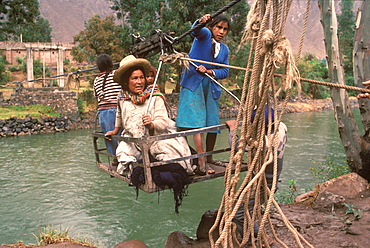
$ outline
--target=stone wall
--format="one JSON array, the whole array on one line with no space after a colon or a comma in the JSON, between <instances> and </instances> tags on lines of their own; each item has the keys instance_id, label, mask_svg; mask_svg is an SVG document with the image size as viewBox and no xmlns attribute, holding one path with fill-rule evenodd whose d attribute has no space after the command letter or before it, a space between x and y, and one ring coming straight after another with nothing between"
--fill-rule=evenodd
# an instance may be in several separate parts
<instances>
[{"instance_id":1,"label":"stone wall","mask_svg":"<svg viewBox=\"0 0 370 248\"><path fill-rule=\"evenodd\" d=\"M48 106L52 108L53 112L60 114L60 117L42 117L38 119L28 116L22 119L14 117L4 120L0 120L0 137L22 135L36 134L43 133L63 132L74 129L92 128L92 123L93 117L87 116L90 119L81 118L78 108L78 98L76 92L70 91L66 91L62 88L31 88L17 87L9 99L3 99L2 95L0 95L0 106L27 106L37 104Z\"/></svg>"},{"instance_id":2,"label":"stone wall","mask_svg":"<svg viewBox=\"0 0 370 248\"><path fill-rule=\"evenodd\" d=\"M37 104L40 104L51 107L54 112L59 114L64 117L68 117L72 122L80 121L80 116L78 108L77 96L76 92L70 91L66 91L62 88L55 87L49 88L30 88L18 87L14 89L14 93L11 95L10 99L6 99L0 98L0 106L25 106Z\"/></svg>"},{"instance_id":3,"label":"stone wall","mask_svg":"<svg viewBox=\"0 0 370 248\"><path fill-rule=\"evenodd\" d=\"M0 120L0 137L36 134L45 133L64 132L69 130L71 125L68 117L47 117L40 120L29 116L23 119L14 117L4 120Z\"/></svg>"}]
</instances>

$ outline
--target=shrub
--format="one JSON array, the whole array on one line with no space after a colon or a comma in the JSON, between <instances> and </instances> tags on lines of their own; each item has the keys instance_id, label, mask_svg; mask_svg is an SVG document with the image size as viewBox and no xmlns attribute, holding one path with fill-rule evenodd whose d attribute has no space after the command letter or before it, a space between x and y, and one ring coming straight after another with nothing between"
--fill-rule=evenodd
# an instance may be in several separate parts
<instances>
[{"instance_id":1,"label":"shrub","mask_svg":"<svg viewBox=\"0 0 370 248\"><path fill-rule=\"evenodd\" d=\"M40 246L44 245L55 244L63 242L70 242L76 244L92 246L95 245L93 242L89 241L85 238L73 238L69 237L69 229L67 228L64 230L56 229L49 226L48 226L41 228L37 234L32 233L32 234L36 239L38 244L36 245Z\"/></svg>"},{"instance_id":2,"label":"shrub","mask_svg":"<svg viewBox=\"0 0 370 248\"><path fill-rule=\"evenodd\" d=\"M319 184L349 173L350 173L350 169L345 160L343 164L335 165L329 158L325 157L324 156L324 161L317 163L319 164L315 167L310 167L310 170L313 175L316 184ZM316 164L317 162L315 161L311 161Z\"/></svg>"},{"instance_id":3,"label":"shrub","mask_svg":"<svg viewBox=\"0 0 370 248\"><path fill-rule=\"evenodd\" d=\"M298 194L296 186L297 179L292 179L290 180L289 181L289 188L287 189L280 190L275 193L275 198L279 203L286 204L293 203Z\"/></svg>"}]
</instances>

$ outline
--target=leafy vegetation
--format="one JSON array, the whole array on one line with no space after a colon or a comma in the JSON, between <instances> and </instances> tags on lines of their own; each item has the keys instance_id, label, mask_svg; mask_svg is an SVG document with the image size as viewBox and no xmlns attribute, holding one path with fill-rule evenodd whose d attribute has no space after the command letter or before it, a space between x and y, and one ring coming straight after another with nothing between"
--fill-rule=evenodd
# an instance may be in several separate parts
<instances>
[{"instance_id":1,"label":"leafy vegetation","mask_svg":"<svg viewBox=\"0 0 370 248\"><path fill-rule=\"evenodd\" d=\"M365 210L364 209L360 209L352 205L345 203L344 204L347 208L348 209L344 212L347 214L353 214L356 220L361 219L362 217L361 212Z\"/></svg>"},{"instance_id":2,"label":"leafy vegetation","mask_svg":"<svg viewBox=\"0 0 370 248\"><path fill-rule=\"evenodd\" d=\"M340 53L342 54L343 66L346 78L346 84L354 86L353 79L353 58L352 54L354 46L355 24L355 18L353 10L353 0L341 0L340 3L341 10L341 14L337 15L338 23L338 34L340 42L339 43ZM356 92L351 92L352 95L356 95Z\"/></svg>"},{"instance_id":3,"label":"leafy vegetation","mask_svg":"<svg viewBox=\"0 0 370 248\"><path fill-rule=\"evenodd\" d=\"M33 66L34 76L37 77L42 77L43 73L43 63L39 60L33 60ZM22 70L20 71L25 72L27 71L26 57L17 57L16 60L19 66L18 65L18 70ZM50 68L46 67L45 70L45 76L50 76Z\"/></svg>"},{"instance_id":4,"label":"leafy vegetation","mask_svg":"<svg viewBox=\"0 0 370 248\"><path fill-rule=\"evenodd\" d=\"M2 0L0 3L0 41L12 41L35 42L51 42L51 28L48 20L44 19L40 16L38 0Z\"/></svg>"},{"instance_id":5,"label":"leafy vegetation","mask_svg":"<svg viewBox=\"0 0 370 248\"><path fill-rule=\"evenodd\" d=\"M75 42L78 42L78 45L73 47L71 54L75 60L81 62L85 60L92 61L96 59L99 54L109 54L114 60L118 60L122 59L122 54L129 52L123 49L123 45L120 39L120 35L123 31L121 27L114 25L114 16L109 16L102 20L99 15L95 15L87 21L85 25L85 29L75 36L74 37Z\"/></svg>"},{"instance_id":6,"label":"leafy vegetation","mask_svg":"<svg viewBox=\"0 0 370 248\"><path fill-rule=\"evenodd\" d=\"M53 111L51 107L39 104L35 104L37 105L21 106L0 106L0 119L6 119L11 117L24 118L28 115L33 117L34 118L39 118L42 116L58 116L60 115L54 112Z\"/></svg>"},{"instance_id":7,"label":"leafy vegetation","mask_svg":"<svg viewBox=\"0 0 370 248\"><path fill-rule=\"evenodd\" d=\"M295 179L290 179L289 182L288 189L286 189L278 190L275 194L275 198L277 201L278 202L282 204L286 204L293 203L298 194L297 189L296 182L298 181Z\"/></svg>"},{"instance_id":8,"label":"leafy vegetation","mask_svg":"<svg viewBox=\"0 0 370 248\"><path fill-rule=\"evenodd\" d=\"M345 160L343 164L335 165L329 158L325 157L323 161L318 163L319 164L315 167L310 167L310 170L315 180L315 184L319 184L349 173L351 172L348 165ZM316 164L317 165L317 161L313 160L312 162Z\"/></svg>"},{"instance_id":9,"label":"leafy vegetation","mask_svg":"<svg viewBox=\"0 0 370 248\"><path fill-rule=\"evenodd\" d=\"M298 68L300 72L302 78L305 78L320 81L328 82L330 81L327 68L326 67L326 61L317 59L314 55L310 54L306 54L299 62ZM313 98L320 99L324 99L330 96L330 88L326 86L302 82L302 89L303 93Z\"/></svg>"},{"instance_id":10,"label":"leafy vegetation","mask_svg":"<svg viewBox=\"0 0 370 248\"><path fill-rule=\"evenodd\" d=\"M54 244L62 242L71 242L76 244L94 246L95 244L85 238L73 238L69 237L69 229L67 228L64 230L56 229L51 227L51 226L47 226L40 229L37 235L33 233L31 234L36 238L38 246L45 245Z\"/></svg>"},{"instance_id":11,"label":"leafy vegetation","mask_svg":"<svg viewBox=\"0 0 370 248\"><path fill-rule=\"evenodd\" d=\"M0 81L1 83L5 82L9 82L11 78L11 74L9 70L6 69L6 64L8 63L5 58L5 56L0 56Z\"/></svg>"}]
</instances>

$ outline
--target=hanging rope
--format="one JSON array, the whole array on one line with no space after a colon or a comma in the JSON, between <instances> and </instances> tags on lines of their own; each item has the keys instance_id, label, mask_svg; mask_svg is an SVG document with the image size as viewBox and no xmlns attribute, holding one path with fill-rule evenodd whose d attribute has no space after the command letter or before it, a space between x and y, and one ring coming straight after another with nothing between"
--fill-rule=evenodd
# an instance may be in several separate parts
<instances>
[{"instance_id":1,"label":"hanging rope","mask_svg":"<svg viewBox=\"0 0 370 248\"><path fill-rule=\"evenodd\" d=\"M248 16L243 42L252 41L250 55L253 54L253 60L249 58L244 80L242 96L236 123L241 122L239 146L235 149L236 139L236 131L233 137L230 156L230 161L226 169L225 178L225 190L214 226L210 230L210 241L212 247L240 247L251 241L253 246L263 247L269 247L269 240L268 233L272 234L274 239L284 247L288 247L277 236L270 219L270 211L273 206L281 216L284 223L295 239L298 247L303 247L302 242L308 246L312 247L294 228L282 212L279 206L274 199L274 193L277 187L277 160L278 128L285 109L279 114L274 111L274 127L270 117L268 121L267 131L265 127L265 105L277 109L277 100L275 96L276 91L280 89L289 91L294 81L299 83L299 74L293 58L289 42L283 34L286 21L292 0L256 0ZM238 240L235 235L235 226L232 221L241 206L244 210L244 236ZM265 168L273 162L273 179L271 190L267 187L265 175ZM274 80L274 72L277 67L284 67L286 74L278 86ZM241 167L246 146L248 145L248 154L247 159L248 171L243 178L241 171ZM254 226L255 220L260 227L256 239L254 235ZM252 197L254 201L253 209L247 208ZM252 111L256 108L256 112L253 123L251 121ZM219 239L213 240L214 232L219 233ZM260 198L264 203L264 211L262 211ZM230 172L235 169L234 175ZM269 30L269 26L274 27Z\"/></svg>"},{"instance_id":2,"label":"hanging rope","mask_svg":"<svg viewBox=\"0 0 370 248\"><path fill-rule=\"evenodd\" d=\"M189 64L183 61L189 61L212 65L229 68L229 69L233 69L247 71L252 71L252 69L249 69L241 67L230 65L228 65L212 62L189 58L187 54L185 53L179 53L175 54L164 54L160 56L159 60L161 60L165 63L179 63L180 66L184 66L185 67L189 66ZM310 79L303 78L299 77L294 77L298 80L302 82L305 82L313 84L317 84L332 87L338 88L342 88L348 90L352 90L366 93L370 93L370 89L353 86L346 85L342 85L334 83L327 82ZM275 78L276 77L281 77L285 81L287 76L282 74L274 73Z\"/></svg>"}]
</instances>

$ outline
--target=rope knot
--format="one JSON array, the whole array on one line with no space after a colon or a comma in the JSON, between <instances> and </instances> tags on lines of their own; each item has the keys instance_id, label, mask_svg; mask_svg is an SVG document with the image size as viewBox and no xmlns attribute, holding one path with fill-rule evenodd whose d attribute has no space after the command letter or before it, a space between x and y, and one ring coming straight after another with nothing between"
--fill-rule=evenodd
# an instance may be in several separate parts
<instances>
[{"instance_id":1,"label":"rope knot","mask_svg":"<svg viewBox=\"0 0 370 248\"><path fill-rule=\"evenodd\" d=\"M286 80L282 81L282 88L283 90L290 89L294 80L297 83L299 94L301 90L299 79L300 76L299 71L295 64L295 61L294 61L290 43L288 39L283 35L282 35L280 39L279 39L275 48L273 52L273 62L276 68L280 68L280 66L285 66L286 68Z\"/></svg>"},{"instance_id":2,"label":"rope knot","mask_svg":"<svg viewBox=\"0 0 370 248\"><path fill-rule=\"evenodd\" d=\"M257 140L249 139L247 142L247 147L248 145L249 149L257 148L258 146L258 141Z\"/></svg>"},{"instance_id":3,"label":"rope knot","mask_svg":"<svg viewBox=\"0 0 370 248\"><path fill-rule=\"evenodd\" d=\"M268 51L272 49L272 45L274 41L274 34L272 30L270 29L264 31L262 36L261 39L262 46L260 52L261 50L261 54L265 54Z\"/></svg>"},{"instance_id":4,"label":"rope knot","mask_svg":"<svg viewBox=\"0 0 370 248\"><path fill-rule=\"evenodd\" d=\"M180 66L185 67L187 71L188 69L189 71L189 63L188 61L183 59L184 58L189 58L189 57L186 52L183 52L179 53L175 53L170 55L166 53L160 55L159 60L163 62L164 63L173 63L178 62Z\"/></svg>"}]
</instances>

